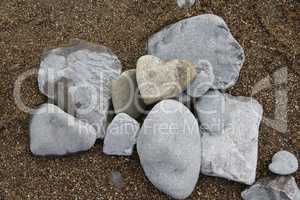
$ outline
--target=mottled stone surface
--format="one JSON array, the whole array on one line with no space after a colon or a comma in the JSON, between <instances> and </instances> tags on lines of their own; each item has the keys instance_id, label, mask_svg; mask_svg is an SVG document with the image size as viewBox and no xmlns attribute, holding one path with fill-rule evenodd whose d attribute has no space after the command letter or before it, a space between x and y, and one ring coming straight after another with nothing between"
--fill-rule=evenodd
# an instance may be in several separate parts
<instances>
[{"instance_id":1,"label":"mottled stone surface","mask_svg":"<svg viewBox=\"0 0 300 200\"><path fill-rule=\"evenodd\" d=\"M259 181L249 189L243 192L241 197L245 200L299 200L300 198L300 191L298 187L294 177L288 176L277 176L279 177L271 178L265 178Z\"/></svg>"},{"instance_id":2,"label":"mottled stone surface","mask_svg":"<svg viewBox=\"0 0 300 200\"><path fill-rule=\"evenodd\" d=\"M175 97L183 91L184 91L189 84L195 79L197 74L195 65L190 62L186 60L177 60L164 61L157 57L149 55L140 57L137 63L137 67L136 76L139 89L145 103L148 104L152 104L158 101L169 98Z\"/></svg>"},{"instance_id":3,"label":"mottled stone surface","mask_svg":"<svg viewBox=\"0 0 300 200\"><path fill-rule=\"evenodd\" d=\"M55 100L59 107L78 118L87 122L94 126L97 131L97 138L103 138L106 129L107 113L110 105L111 95L111 82L118 77L121 72L121 64L117 57L108 48L78 40L73 40L69 46L50 50L45 53L41 61L38 79L39 87L41 92L50 98Z\"/></svg>"},{"instance_id":4,"label":"mottled stone surface","mask_svg":"<svg viewBox=\"0 0 300 200\"><path fill-rule=\"evenodd\" d=\"M177 5L181 8L189 8L193 6L195 4L196 0L177 0Z\"/></svg>"},{"instance_id":5,"label":"mottled stone surface","mask_svg":"<svg viewBox=\"0 0 300 200\"><path fill-rule=\"evenodd\" d=\"M239 72L244 61L244 52L242 48L232 35L227 25L222 18L211 14L205 14L182 20L176 23L166 27L154 35L149 39L147 44L148 54L156 56L162 59L186 59L196 64L200 61L208 61L212 66L215 78L214 81L213 88L218 89L225 89L235 84L239 76Z\"/></svg>"},{"instance_id":6,"label":"mottled stone surface","mask_svg":"<svg viewBox=\"0 0 300 200\"><path fill-rule=\"evenodd\" d=\"M187 88L187 94L194 98L198 98L204 95L209 89L213 87L214 79L215 79L214 76L213 69L210 63L206 61L199 61L196 66L197 73L197 77L196 78Z\"/></svg>"},{"instance_id":7,"label":"mottled stone surface","mask_svg":"<svg viewBox=\"0 0 300 200\"><path fill-rule=\"evenodd\" d=\"M141 97L137 84L136 77L136 71L137 70L134 69L123 72L121 75L117 80L113 80L112 83L112 100L115 112L118 113L125 113L129 115L134 118L138 118L144 111L145 107L145 105L142 98Z\"/></svg>"},{"instance_id":8,"label":"mottled stone surface","mask_svg":"<svg viewBox=\"0 0 300 200\"><path fill-rule=\"evenodd\" d=\"M91 148L94 144L96 140L96 132L94 128L90 125L86 123L79 121L56 106L52 104L44 104L33 114L30 126L30 148L31 152L35 155L39 155L43 156L50 155L65 155L82 151L85 151Z\"/></svg>"},{"instance_id":9,"label":"mottled stone surface","mask_svg":"<svg viewBox=\"0 0 300 200\"><path fill-rule=\"evenodd\" d=\"M274 173L280 175L289 175L294 173L298 170L299 164L297 159L296 156L291 153L287 151L279 151L274 155L272 159L272 163L269 166L269 170Z\"/></svg>"},{"instance_id":10,"label":"mottled stone surface","mask_svg":"<svg viewBox=\"0 0 300 200\"><path fill-rule=\"evenodd\" d=\"M124 113L119 113L113 120L109 125L105 136L104 143L103 152L108 155L128 156L132 154L135 143L136 145L137 136L140 126L138 122L134 119L128 115Z\"/></svg>"},{"instance_id":11,"label":"mottled stone surface","mask_svg":"<svg viewBox=\"0 0 300 200\"><path fill-rule=\"evenodd\" d=\"M254 183L256 174L258 147L258 138L259 128L262 117L262 106L257 101L252 98L244 97L235 97L228 94L222 94L215 91L218 101L211 100L202 105L207 108L213 108L209 111L216 114L218 121L223 123L222 126L218 125L216 127L224 127L218 131L213 133L203 129L202 132L202 157L201 172L206 175L221 177L231 180L244 183L250 185ZM201 117L202 113L199 114L199 107L195 106L196 111ZM212 109L216 107L216 111ZM222 105L219 105L220 101Z\"/></svg>"},{"instance_id":12,"label":"mottled stone surface","mask_svg":"<svg viewBox=\"0 0 300 200\"><path fill-rule=\"evenodd\" d=\"M145 173L148 178L159 190L176 199L183 199L188 197L193 191L199 177L201 158L201 146L199 130L197 121L193 115L184 105L177 101L173 100L163 100L154 107L148 115L144 122L138 137L137 148L141 163Z\"/></svg>"}]
</instances>

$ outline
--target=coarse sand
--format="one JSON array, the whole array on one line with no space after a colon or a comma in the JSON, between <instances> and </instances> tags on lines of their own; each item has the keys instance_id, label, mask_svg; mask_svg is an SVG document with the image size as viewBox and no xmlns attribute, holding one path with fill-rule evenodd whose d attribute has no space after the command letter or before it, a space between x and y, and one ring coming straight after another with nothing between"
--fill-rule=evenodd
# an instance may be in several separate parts
<instances>
[{"instance_id":1,"label":"coarse sand","mask_svg":"<svg viewBox=\"0 0 300 200\"><path fill-rule=\"evenodd\" d=\"M157 200L169 198L153 187L144 175L137 154L129 158L105 156L102 152L102 142L100 141L88 152L70 156L57 158L50 157L44 158L32 156L29 149L29 137L28 130L30 115L18 109L13 96L14 84L18 77L29 70L38 69L40 56L45 48L57 47L68 43L71 38L78 38L110 47L122 62L124 69L135 68L136 59L145 54L145 45L148 37L165 26L184 18L206 13L212 13L223 17L235 37L244 48L246 55L246 61L241 71L239 82L227 92L236 95L251 96L255 85L263 80L271 79L271 86L258 92L253 96L264 106L264 119L274 119L280 109L280 98L276 98L279 90L288 90L288 130L282 133L263 122L260 129L257 178L272 175L267 169L273 154L282 149L290 151L300 158L300 51L300 3L296 0L263 0L259 1L241 0L202 0L190 9L178 9L175 0L0 0L0 7L0 170L0 199L58 199L139 200ZM190 199L213 200L241 200L240 194L247 186L218 178L201 176L195 190ZM38 90L37 77L33 75L26 79L21 89L23 102L32 108L48 100ZM284 68L288 68L288 82L277 85L272 78L275 73ZM112 171L120 171L124 179L124 187L120 190L111 184ZM300 185L300 172L295 173L296 180ZM275 123L282 129L280 123Z\"/></svg>"}]
</instances>

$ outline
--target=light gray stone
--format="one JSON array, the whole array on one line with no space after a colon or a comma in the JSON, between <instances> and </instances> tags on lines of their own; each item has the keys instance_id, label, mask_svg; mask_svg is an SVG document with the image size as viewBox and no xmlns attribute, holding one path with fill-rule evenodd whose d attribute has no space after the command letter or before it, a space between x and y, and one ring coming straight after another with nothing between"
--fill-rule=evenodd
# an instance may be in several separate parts
<instances>
[{"instance_id":1,"label":"light gray stone","mask_svg":"<svg viewBox=\"0 0 300 200\"><path fill-rule=\"evenodd\" d=\"M222 123L222 125L216 125L216 127L224 127L218 131L220 132L210 132L206 130L202 129L202 157L201 172L206 175L221 177L250 185L254 183L256 174L258 147L258 133L263 111L261 106L257 101L252 98L244 97L234 97L228 94L223 94L216 91L211 91L208 95L214 94L215 98L210 99L205 96L203 97L208 99L195 107L197 111L199 118L204 119L201 116L203 112L199 112L199 109L204 109L209 112L213 113L212 118L216 116L218 117L217 123ZM208 122L209 115L207 115L204 122Z\"/></svg>"},{"instance_id":2,"label":"light gray stone","mask_svg":"<svg viewBox=\"0 0 300 200\"><path fill-rule=\"evenodd\" d=\"M111 82L119 76L121 72L121 64L117 57L108 48L77 40L73 40L69 46L50 50L45 53L41 61L38 79L39 87L42 93L54 100L58 106L76 117L89 123L94 126L97 132L97 138L103 138L105 132L107 121L107 114L110 106L111 94Z\"/></svg>"},{"instance_id":3,"label":"light gray stone","mask_svg":"<svg viewBox=\"0 0 300 200\"><path fill-rule=\"evenodd\" d=\"M295 173L298 169L298 165L299 167L298 161L295 155L287 151L279 151L274 155L272 159L272 163L269 166L269 170L274 173L280 175L289 175Z\"/></svg>"},{"instance_id":4,"label":"light gray stone","mask_svg":"<svg viewBox=\"0 0 300 200\"><path fill-rule=\"evenodd\" d=\"M183 199L188 197L193 191L199 177L201 158L201 146L199 129L197 121L193 115L184 105L177 101L173 100L164 100L155 105L155 106L148 115L144 122L139 134L137 144L137 149L144 172L153 185L157 187L159 190L176 199Z\"/></svg>"},{"instance_id":5,"label":"light gray stone","mask_svg":"<svg viewBox=\"0 0 300 200\"><path fill-rule=\"evenodd\" d=\"M121 75L117 80L113 80L112 83L112 100L115 112L118 113L122 113L122 112L127 114L134 118L138 118L144 111L145 109L145 105L139 91L136 80L136 71L137 70L134 69L123 72Z\"/></svg>"},{"instance_id":6,"label":"light gray stone","mask_svg":"<svg viewBox=\"0 0 300 200\"><path fill-rule=\"evenodd\" d=\"M249 189L243 192L242 193L242 198L245 200L300 200L300 191L294 178L290 176L277 176L279 177L271 178L265 178L259 181Z\"/></svg>"},{"instance_id":7,"label":"light gray stone","mask_svg":"<svg viewBox=\"0 0 300 200\"><path fill-rule=\"evenodd\" d=\"M139 123L134 119L128 115L124 113L119 113L113 120L109 125L105 136L104 143L103 152L108 155L127 156L132 155L133 150L134 146L136 143L138 131L139 131L140 127Z\"/></svg>"},{"instance_id":8,"label":"light gray stone","mask_svg":"<svg viewBox=\"0 0 300 200\"><path fill-rule=\"evenodd\" d=\"M202 129L206 130L208 132L212 135L220 135L224 131L225 123L224 125L225 115L225 95L219 91L217 90L210 90L195 103L195 110L197 114Z\"/></svg>"},{"instance_id":9,"label":"light gray stone","mask_svg":"<svg viewBox=\"0 0 300 200\"><path fill-rule=\"evenodd\" d=\"M197 65L196 64L197 75L196 79L187 87L187 94L191 96L191 97L198 98L204 95L209 89L213 87L214 80L214 76L213 69L210 63L206 61L199 61Z\"/></svg>"},{"instance_id":10,"label":"light gray stone","mask_svg":"<svg viewBox=\"0 0 300 200\"><path fill-rule=\"evenodd\" d=\"M176 59L186 59L191 61L192 63L197 64L203 60L209 62L212 66L215 78L214 81L213 88L218 89L225 89L235 84L239 76L239 72L244 61L244 52L242 48L232 35L228 27L222 18L211 14L206 14L185 19L166 27L149 38L147 46L148 54L153 55L165 60Z\"/></svg>"},{"instance_id":11,"label":"light gray stone","mask_svg":"<svg viewBox=\"0 0 300 200\"><path fill-rule=\"evenodd\" d=\"M149 55L140 57L137 63L137 67L136 76L138 85L141 95L143 99L146 104L152 104L156 102L161 100L170 98L175 97L185 90L188 85L195 79L197 74L195 65L190 62L186 60L178 60L164 61L156 57Z\"/></svg>"},{"instance_id":12,"label":"light gray stone","mask_svg":"<svg viewBox=\"0 0 300 200\"><path fill-rule=\"evenodd\" d=\"M56 106L52 104L44 104L33 114L30 126L30 148L31 152L35 155L47 156L48 155L65 155L82 151L85 151L91 148L94 144L96 140L96 132L94 128L90 125L86 123L79 121Z\"/></svg>"},{"instance_id":13,"label":"light gray stone","mask_svg":"<svg viewBox=\"0 0 300 200\"><path fill-rule=\"evenodd\" d=\"M124 180L122 174L118 171L113 170L111 174L111 183L117 190L121 190L124 186Z\"/></svg>"},{"instance_id":14,"label":"light gray stone","mask_svg":"<svg viewBox=\"0 0 300 200\"><path fill-rule=\"evenodd\" d=\"M193 6L195 4L196 0L177 0L177 5L181 8L189 8Z\"/></svg>"}]
</instances>

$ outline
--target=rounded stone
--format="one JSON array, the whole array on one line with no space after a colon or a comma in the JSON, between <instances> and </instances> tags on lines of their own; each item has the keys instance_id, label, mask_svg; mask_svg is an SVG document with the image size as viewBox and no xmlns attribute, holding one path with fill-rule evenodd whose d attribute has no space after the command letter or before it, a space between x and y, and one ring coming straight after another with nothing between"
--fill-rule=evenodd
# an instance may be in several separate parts
<instances>
[{"instance_id":1,"label":"rounded stone","mask_svg":"<svg viewBox=\"0 0 300 200\"><path fill-rule=\"evenodd\" d=\"M191 112L180 102L173 100L163 100L154 107L148 115L144 122L138 137L137 148L141 163L145 173L148 178L159 190L176 199L185 199L193 192L199 176L201 161L201 142L199 129L197 121Z\"/></svg>"},{"instance_id":2,"label":"rounded stone","mask_svg":"<svg viewBox=\"0 0 300 200\"><path fill-rule=\"evenodd\" d=\"M189 8L193 6L195 4L196 0L177 0L177 5L181 8Z\"/></svg>"},{"instance_id":3,"label":"rounded stone","mask_svg":"<svg viewBox=\"0 0 300 200\"><path fill-rule=\"evenodd\" d=\"M269 170L274 173L280 175L289 175L295 173L298 169L299 165L296 156L291 153L287 151L279 151L274 156L273 155L272 162L269 166Z\"/></svg>"}]
</instances>

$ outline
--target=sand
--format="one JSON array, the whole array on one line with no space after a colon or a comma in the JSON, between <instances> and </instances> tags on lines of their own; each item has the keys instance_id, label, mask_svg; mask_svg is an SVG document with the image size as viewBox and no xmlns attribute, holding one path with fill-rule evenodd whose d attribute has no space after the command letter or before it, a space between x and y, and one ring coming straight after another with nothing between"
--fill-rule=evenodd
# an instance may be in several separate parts
<instances>
[{"instance_id":1,"label":"sand","mask_svg":"<svg viewBox=\"0 0 300 200\"><path fill-rule=\"evenodd\" d=\"M102 142L100 141L88 152L61 158L42 158L32 156L29 150L29 137L28 130L30 115L18 109L14 101L13 92L15 82L22 73L39 67L39 62L43 49L65 45L71 38L78 38L110 47L120 59L125 69L135 68L136 60L143 55L147 38L165 26L184 18L206 13L212 13L223 17L228 24L233 34L243 47L246 54L246 61L241 71L239 82L227 92L236 95L251 96L253 88L258 82L269 76L272 77L275 72L283 67L288 67L288 82L279 86L271 81L272 86L259 92L253 96L264 106L264 117L274 119L275 108L279 106L275 99L276 90L281 88L288 90L288 131L282 133L262 123L260 130L257 178L269 175L268 166L274 153L282 149L291 151L300 159L300 83L299 63L300 47L299 1L291 0L287 1L271 0L254 1L238 0L203 0L191 9L179 9L173 0L54 0L0 0L0 9L0 120L0 199L98 199L159 200L168 198L153 187L143 174L137 154L129 158L105 156L102 152ZM217 178L201 176L195 190L190 199L213 200L241 200L240 193L248 186ZM30 76L24 83L22 89L22 98L26 105L33 107L46 102L46 98L39 93L36 76ZM120 191L110 183L111 173L115 170L120 171L124 179L124 186ZM300 171L294 175L300 185Z\"/></svg>"}]
</instances>

